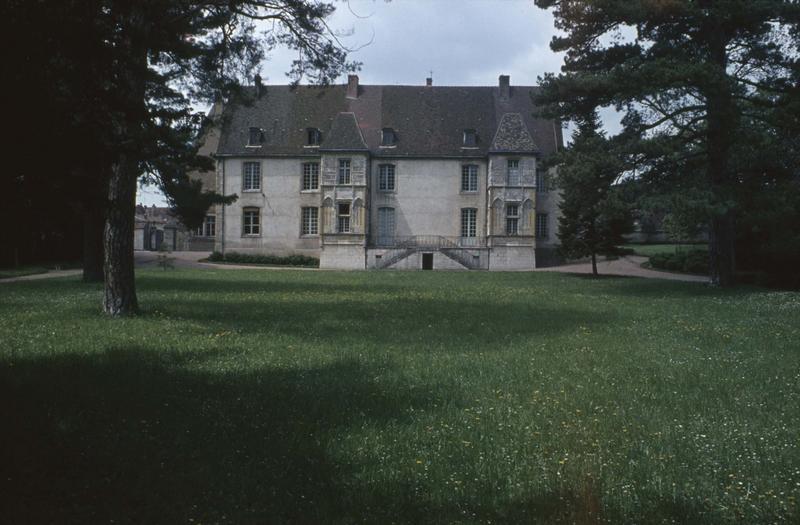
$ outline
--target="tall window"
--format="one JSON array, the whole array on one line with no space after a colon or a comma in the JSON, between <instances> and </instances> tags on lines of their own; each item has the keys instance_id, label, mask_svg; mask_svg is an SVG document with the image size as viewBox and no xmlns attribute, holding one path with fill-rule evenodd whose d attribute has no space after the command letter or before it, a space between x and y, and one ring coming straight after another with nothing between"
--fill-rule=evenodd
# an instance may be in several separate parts
<instances>
[{"instance_id":1,"label":"tall window","mask_svg":"<svg viewBox=\"0 0 800 525\"><path fill-rule=\"evenodd\" d=\"M477 147L477 132L473 129L467 129L463 131L463 147Z\"/></svg>"},{"instance_id":2,"label":"tall window","mask_svg":"<svg viewBox=\"0 0 800 525\"><path fill-rule=\"evenodd\" d=\"M337 184L351 184L351 163L350 159L339 159L339 167Z\"/></svg>"},{"instance_id":3,"label":"tall window","mask_svg":"<svg viewBox=\"0 0 800 525\"><path fill-rule=\"evenodd\" d=\"M547 184L547 180L546 173L542 171L537 171L536 178L536 192L548 192Z\"/></svg>"},{"instance_id":4,"label":"tall window","mask_svg":"<svg viewBox=\"0 0 800 525\"><path fill-rule=\"evenodd\" d=\"M478 165L462 165L461 192L476 192L478 189Z\"/></svg>"},{"instance_id":5,"label":"tall window","mask_svg":"<svg viewBox=\"0 0 800 525\"><path fill-rule=\"evenodd\" d=\"M395 185L395 166L390 164L383 164L379 166L379 191L394 191L396 186Z\"/></svg>"},{"instance_id":6,"label":"tall window","mask_svg":"<svg viewBox=\"0 0 800 525\"><path fill-rule=\"evenodd\" d=\"M302 235L318 235L318 219L319 211L317 207L302 207Z\"/></svg>"},{"instance_id":7,"label":"tall window","mask_svg":"<svg viewBox=\"0 0 800 525\"><path fill-rule=\"evenodd\" d=\"M313 162L303 164L303 173L302 190L315 190L319 189L319 163Z\"/></svg>"},{"instance_id":8,"label":"tall window","mask_svg":"<svg viewBox=\"0 0 800 525\"><path fill-rule=\"evenodd\" d=\"M243 191L259 191L261 188L261 166L260 162L243 162Z\"/></svg>"},{"instance_id":9,"label":"tall window","mask_svg":"<svg viewBox=\"0 0 800 525\"><path fill-rule=\"evenodd\" d=\"M248 235L255 236L261 234L260 223L260 210L257 208L244 208L243 213L243 235L248 236Z\"/></svg>"},{"instance_id":10,"label":"tall window","mask_svg":"<svg viewBox=\"0 0 800 525\"><path fill-rule=\"evenodd\" d=\"M461 210L461 237L476 237L477 231L477 210L473 208L465 208Z\"/></svg>"},{"instance_id":11,"label":"tall window","mask_svg":"<svg viewBox=\"0 0 800 525\"><path fill-rule=\"evenodd\" d=\"M262 132L260 128L256 127L249 127L249 135L248 146L260 146L262 142Z\"/></svg>"},{"instance_id":12,"label":"tall window","mask_svg":"<svg viewBox=\"0 0 800 525\"><path fill-rule=\"evenodd\" d=\"M506 234L511 236L518 235L519 217L519 204L508 204L506 210Z\"/></svg>"},{"instance_id":13,"label":"tall window","mask_svg":"<svg viewBox=\"0 0 800 525\"><path fill-rule=\"evenodd\" d=\"M378 210L378 245L387 246L394 244L395 226L395 212L394 208L388 207L380 207Z\"/></svg>"},{"instance_id":14,"label":"tall window","mask_svg":"<svg viewBox=\"0 0 800 525\"><path fill-rule=\"evenodd\" d=\"M508 160L507 169L507 185L512 186L516 186L520 185L520 164L518 159L512 159Z\"/></svg>"},{"instance_id":15,"label":"tall window","mask_svg":"<svg viewBox=\"0 0 800 525\"><path fill-rule=\"evenodd\" d=\"M312 146L319 146L321 142L321 133L319 129L315 128L307 128L307 145Z\"/></svg>"},{"instance_id":16,"label":"tall window","mask_svg":"<svg viewBox=\"0 0 800 525\"><path fill-rule=\"evenodd\" d=\"M395 131L391 128L382 128L382 135L381 146L391 146L395 145L396 141L396 136Z\"/></svg>"},{"instance_id":17,"label":"tall window","mask_svg":"<svg viewBox=\"0 0 800 525\"><path fill-rule=\"evenodd\" d=\"M548 226L548 214L536 214L536 237L545 239L549 237Z\"/></svg>"},{"instance_id":18,"label":"tall window","mask_svg":"<svg viewBox=\"0 0 800 525\"><path fill-rule=\"evenodd\" d=\"M215 237L216 231L216 221L215 215L206 215L203 224L199 227L197 229L195 233L196 236L207 237Z\"/></svg>"},{"instance_id":19,"label":"tall window","mask_svg":"<svg viewBox=\"0 0 800 525\"><path fill-rule=\"evenodd\" d=\"M338 205L338 233L350 233L350 226L351 206L349 202L340 202Z\"/></svg>"}]
</instances>

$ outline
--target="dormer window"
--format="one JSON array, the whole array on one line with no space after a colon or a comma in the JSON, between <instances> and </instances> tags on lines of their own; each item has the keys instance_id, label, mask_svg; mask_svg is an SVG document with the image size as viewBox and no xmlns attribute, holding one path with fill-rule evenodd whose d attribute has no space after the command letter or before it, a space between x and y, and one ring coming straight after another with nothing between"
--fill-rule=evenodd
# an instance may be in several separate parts
<instances>
[{"instance_id":1,"label":"dormer window","mask_svg":"<svg viewBox=\"0 0 800 525\"><path fill-rule=\"evenodd\" d=\"M382 128L382 135L381 146L387 147L390 146L394 146L396 143L396 136L395 131L391 128Z\"/></svg>"},{"instance_id":2,"label":"dormer window","mask_svg":"<svg viewBox=\"0 0 800 525\"><path fill-rule=\"evenodd\" d=\"M467 129L463 131L463 147L477 147L477 135L476 130L472 129Z\"/></svg>"},{"instance_id":3,"label":"dormer window","mask_svg":"<svg viewBox=\"0 0 800 525\"><path fill-rule=\"evenodd\" d=\"M307 128L307 146L319 146L321 142L321 131L316 128Z\"/></svg>"},{"instance_id":4,"label":"dormer window","mask_svg":"<svg viewBox=\"0 0 800 525\"><path fill-rule=\"evenodd\" d=\"M249 127L249 135L248 146L261 146L263 139L263 134L261 129L257 127Z\"/></svg>"}]
</instances>

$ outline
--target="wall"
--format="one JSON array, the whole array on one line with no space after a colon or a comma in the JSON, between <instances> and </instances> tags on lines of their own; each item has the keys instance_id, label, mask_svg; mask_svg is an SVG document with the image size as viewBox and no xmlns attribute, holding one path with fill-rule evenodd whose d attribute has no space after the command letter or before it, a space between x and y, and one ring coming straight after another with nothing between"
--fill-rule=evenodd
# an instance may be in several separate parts
<instances>
[{"instance_id":1,"label":"wall","mask_svg":"<svg viewBox=\"0 0 800 525\"><path fill-rule=\"evenodd\" d=\"M486 213L485 206L487 164L485 160L437 159L372 159L369 240L374 243L378 235L378 208L383 207L395 207L395 236L438 235L449 237L461 237L461 208L477 208L477 236L485 236ZM464 164L478 164L478 191L474 193L461 193L461 171ZM393 193L378 191L379 164L395 164L396 189Z\"/></svg>"},{"instance_id":2,"label":"wall","mask_svg":"<svg viewBox=\"0 0 800 525\"><path fill-rule=\"evenodd\" d=\"M497 246L492 248L489 260L489 270L496 271L523 270L531 270L536 267L535 250L531 247L519 247Z\"/></svg>"},{"instance_id":3,"label":"wall","mask_svg":"<svg viewBox=\"0 0 800 525\"><path fill-rule=\"evenodd\" d=\"M315 158L263 158L259 159L225 158L220 161L219 188L224 195L236 193L239 197L235 203L224 207L223 221L219 220L221 214L217 214L218 238L221 234L225 237L218 240L217 249L228 252L257 253L281 255L298 254L320 257L320 235L301 236L301 206L320 207L320 191L302 191L302 164ZM261 162L261 191L243 192L242 170L244 160ZM261 236L243 236L243 211L244 207L258 207L261 212Z\"/></svg>"},{"instance_id":4,"label":"wall","mask_svg":"<svg viewBox=\"0 0 800 525\"><path fill-rule=\"evenodd\" d=\"M320 254L320 268L331 269L342 269L361 270L365 269L365 251L362 245L335 245L325 245Z\"/></svg>"}]
</instances>

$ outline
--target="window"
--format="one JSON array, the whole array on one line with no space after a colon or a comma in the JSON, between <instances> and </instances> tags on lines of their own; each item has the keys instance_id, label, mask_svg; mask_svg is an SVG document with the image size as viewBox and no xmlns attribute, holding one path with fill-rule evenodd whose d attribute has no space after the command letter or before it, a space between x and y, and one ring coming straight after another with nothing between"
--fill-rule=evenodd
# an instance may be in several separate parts
<instances>
[{"instance_id":1,"label":"window","mask_svg":"<svg viewBox=\"0 0 800 525\"><path fill-rule=\"evenodd\" d=\"M477 210L473 208L466 208L461 210L461 237L476 237L477 231L477 223L476 218L477 214Z\"/></svg>"},{"instance_id":2,"label":"window","mask_svg":"<svg viewBox=\"0 0 800 525\"><path fill-rule=\"evenodd\" d=\"M536 214L536 237L545 239L548 238L548 214Z\"/></svg>"},{"instance_id":3,"label":"window","mask_svg":"<svg viewBox=\"0 0 800 525\"><path fill-rule=\"evenodd\" d=\"M302 210L302 228L301 226L302 235L318 235L318 222L319 210L315 207L303 207Z\"/></svg>"},{"instance_id":4,"label":"window","mask_svg":"<svg viewBox=\"0 0 800 525\"><path fill-rule=\"evenodd\" d=\"M307 145L312 146L319 146L321 142L321 131L316 128L307 128Z\"/></svg>"},{"instance_id":5,"label":"window","mask_svg":"<svg viewBox=\"0 0 800 525\"><path fill-rule=\"evenodd\" d=\"M508 161L507 168L507 185L512 186L520 186L520 177L519 160L513 159Z\"/></svg>"},{"instance_id":6,"label":"window","mask_svg":"<svg viewBox=\"0 0 800 525\"><path fill-rule=\"evenodd\" d=\"M261 188L261 166L259 162L243 162L243 191L259 191Z\"/></svg>"},{"instance_id":7,"label":"window","mask_svg":"<svg viewBox=\"0 0 800 525\"><path fill-rule=\"evenodd\" d=\"M350 233L350 214L351 208L349 202L343 202L338 204L338 233Z\"/></svg>"},{"instance_id":8,"label":"window","mask_svg":"<svg viewBox=\"0 0 800 525\"><path fill-rule=\"evenodd\" d=\"M546 173L542 171L538 171L536 175L536 188L537 192L548 192L547 184L547 180Z\"/></svg>"},{"instance_id":9,"label":"window","mask_svg":"<svg viewBox=\"0 0 800 525\"><path fill-rule=\"evenodd\" d=\"M463 131L463 147L477 147L477 132L473 129L467 129Z\"/></svg>"},{"instance_id":10,"label":"window","mask_svg":"<svg viewBox=\"0 0 800 525\"><path fill-rule=\"evenodd\" d=\"M395 191L395 166L390 164L383 164L379 166L379 191Z\"/></svg>"},{"instance_id":11,"label":"window","mask_svg":"<svg viewBox=\"0 0 800 525\"><path fill-rule=\"evenodd\" d=\"M477 192L478 188L478 165L464 165L462 168L461 191L464 192Z\"/></svg>"},{"instance_id":12,"label":"window","mask_svg":"<svg viewBox=\"0 0 800 525\"><path fill-rule=\"evenodd\" d=\"M257 208L245 208L243 211L243 235L257 236L261 234L260 227L260 210Z\"/></svg>"},{"instance_id":13,"label":"window","mask_svg":"<svg viewBox=\"0 0 800 525\"><path fill-rule=\"evenodd\" d=\"M508 204L506 210L506 234L512 236L518 234L519 218L519 204Z\"/></svg>"},{"instance_id":14,"label":"window","mask_svg":"<svg viewBox=\"0 0 800 525\"><path fill-rule=\"evenodd\" d=\"M319 163L313 162L315 163L303 163L303 171L302 190L315 190L319 189Z\"/></svg>"},{"instance_id":15,"label":"window","mask_svg":"<svg viewBox=\"0 0 800 525\"><path fill-rule=\"evenodd\" d=\"M339 163L338 179L337 184L351 184L351 163L350 159L340 159Z\"/></svg>"},{"instance_id":16,"label":"window","mask_svg":"<svg viewBox=\"0 0 800 525\"><path fill-rule=\"evenodd\" d=\"M380 207L378 210L378 244L382 246L389 246L394 244L395 224L395 209L390 207Z\"/></svg>"},{"instance_id":17,"label":"window","mask_svg":"<svg viewBox=\"0 0 800 525\"><path fill-rule=\"evenodd\" d=\"M248 146L260 146L262 142L263 137L262 130L257 127L249 127L249 135Z\"/></svg>"},{"instance_id":18,"label":"window","mask_svg":"<svg viewBox=\"0 0 800 525\"><path fill-rule=\"evenodd\" d=\"M382 135L381 146L394 146L396 142L396 135L393 128L382 128Z\"/></svg>"},{"instance_id":19,"label":"window","mask_svg":"<svg viewBox=\"0 0 800 525\"><path fill-rule=\"evenodd\" d=\"M207 215L204 220L203 224L199 227L197 229L195 233L196 236L207 237L215 237L216 231L216 226L215 215Z\"/></svg>"}]
</instances>

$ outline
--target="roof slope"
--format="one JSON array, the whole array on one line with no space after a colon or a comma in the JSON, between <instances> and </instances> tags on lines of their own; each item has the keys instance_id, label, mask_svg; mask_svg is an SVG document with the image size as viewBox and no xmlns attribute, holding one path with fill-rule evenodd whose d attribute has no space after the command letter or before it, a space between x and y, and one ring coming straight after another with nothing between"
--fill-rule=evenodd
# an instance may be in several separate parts
<instances>
[{"instance_id":1,"label":"roof slope","mask_svg":"<svg viewBox=\"0 0 800 525\"><path fill-rule=\"evenodd\" d=\"M334 120L329 133L324 138L320 149L332 151L360 151L368 149L360 130L354 113L350 112L342 112L337 115Z\"/></svg>"},{"instance_id":2,"label":"roof slope","mask_svg":"<svg viewBox=\"0 0 800 525\"><path fill-rule=\"evenodd\" d=\"M396 157L484 157L490 152L535 152L546 156L561 147L561 129L556 121L534 118L531 96L534 87L512 86L509 97L501 97L498 87L379 86L361 85L357 99L346 99L346 86L337 85L324 88L308 86L264 86L260 97L251 104L229 104L224 113L223 127L217 154L233 156L317 155L316 148L307 148L307 128L319 128L322 133L322 150L369 150L373 156ZM247 147L249 127L259 127L265 132L262 147ZM382 128L394 128L397 138L396 145L389 147L380 146ZM463 148L463 132L466 128L476 130L478 139L475 148Z\"/></svg>"}]
</instances>

